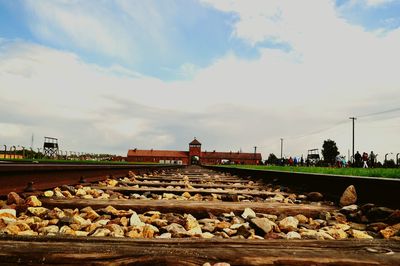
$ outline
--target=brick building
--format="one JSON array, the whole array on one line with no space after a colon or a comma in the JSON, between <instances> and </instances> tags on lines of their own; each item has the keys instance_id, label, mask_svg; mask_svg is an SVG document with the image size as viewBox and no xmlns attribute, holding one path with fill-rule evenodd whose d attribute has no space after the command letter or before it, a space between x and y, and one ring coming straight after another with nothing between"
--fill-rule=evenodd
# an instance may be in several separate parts
<instances>
[{"instance_id":1,"label":"brick building","mask_svg":"<svg viewBox=\"0 0 400 266\"><path fill-rule=\"evenodd\" d=\"M149 162L171 164L180 164L184 165L195 164L221 164L225 163L246 164L258 164L263 159L260 153L227 152L218 152L214 151L210 152L205 151L201 152L201 143L196 138L191 142L189 144L189 151L156 150L143 150L133 149L128 151L127 158L127 162Z\"/></svg>"}]
</instances>

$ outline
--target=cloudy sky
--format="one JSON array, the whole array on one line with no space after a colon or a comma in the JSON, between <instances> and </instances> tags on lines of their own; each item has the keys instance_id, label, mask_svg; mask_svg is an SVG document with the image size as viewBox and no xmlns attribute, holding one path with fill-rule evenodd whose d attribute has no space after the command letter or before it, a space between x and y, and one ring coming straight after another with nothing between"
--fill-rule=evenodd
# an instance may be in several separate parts
<instances>
[{"instance_id":1,"label":"cloudy sky","mask_svg":"<svg viewBox=\"0 0 400 266\"><path fill-rule=\"evenodd\" d=\"M302 1L268 0L150 0L146 1L124 0L0 0L0 144L30 146L32 133L35 137L34 147L42 146L43 136L59 137L61 150L89 152L104 152L125 155L128 148L153 149L185 149L195 135L203 144L203 150L242 151L252 152L255 145L266 159L269 153L280 155L280 138L284 138L284 155L300 156L312 148L321 148L323 141L329 138L335 140L342 154L346 156L351 148L351 116L356 116L356 150L377 152L380 161L385 153L393 152L392 159L400 149L400 0L306 0Z\"/></svg>"}]
</instances>

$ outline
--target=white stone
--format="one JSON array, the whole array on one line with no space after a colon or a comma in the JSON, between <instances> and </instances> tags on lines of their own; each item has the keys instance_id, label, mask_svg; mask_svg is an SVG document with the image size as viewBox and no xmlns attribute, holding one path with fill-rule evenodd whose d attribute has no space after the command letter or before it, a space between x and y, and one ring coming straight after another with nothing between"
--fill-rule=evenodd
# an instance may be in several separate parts
<instances>
[{"instance_id":1,"label":"white stone","mask_svg":"<svg viewBox=\"0 0 400 266\"><path fill-rule=\"evenodd\" d=\"M202 233L201 236L203 238L207 238L207 239L215 237L214 236L214 235L208 232L204 232L206 233Z\"/></svg>"},{"instance_id":2,"label":"white stone","mask_svg":"<svg viewBox=\"0 0 400 266\"><path fill-rule=\"evenodd\" d=\"M103 226L107 225L107 223L111 220L107 219L104 219L96 221L96 224Z\"/></svg>"},{"instance_id":3,"label":"white stone","mask_svg":"<svg viewBox=\"0 0 400 266\"><path fill-rule=\"evenodd\" d=\"M87 226L91 224L91 221L89 219L85 219L78 215L74 215L72 218L72 222L78 224L82 226Z\"/></svg>"},{"instance_id":4,"label":"white stone","mask_svg":"<svg viewBox=\"0 0 400 266\"><path fill-rule=\"evenodd\" d=\"M292 231L290 233L289 231L286 235L287 239L301 239L301 235L299 233Z\"/></svg>"},{"instance_id":5,"label":"white stone","mask_svg":"<svg viewBox=\"0 0 400 266\"><path fill-rule=\"evenodd\" d=\"M82 188L77 190L75 195L78 196L82 196L87 195L87 192L83 189Z\"/></svg>"},{"instance_id":6,"label":"white stone","mask_svg":"<svg viewBox=\"0 0 400 266\"><path fill-rule=\"evenodd\" d=\"M156 236L156 238L164 239L168 239L172 238L172 234L170 233L164 233L159 236Z\"/></svg>"},{"instance_id":7,"label":"white stone","mask_svg":"<svg viewBox=\"0 0 400 266\"><path fill-rule=\"evenodd\" d=\"M85 237L88 236L89 232L83 231L75 231L76 236L80 236L83 237L81 236Z\"/></svg>"},{"instance_id":8,"label":"white stone","mask_svg":"<svg viewBox=\"0 0 400 266\"><path fill-rule=\"evenodd\" d=\"M354 238L361 239L373 239L373 237L369 235L365 232L353 229L352 231L351 229L351 232Z\"/></svg>"},{"instance_id":9,"label":"white stone","mask_svg":"<svg viewBox=\"0 0 400 266\"><path fill-rule=\"evenodd\" d=\"M135 212L131 215L130 220L130 226L143 226L146 224L142 222L136 212Z\"/></svg>"},{"instance_id":10,"label":"white stone","mask_svg":"<svg viewBox=\"0 0 400 266\"><path fill-rule=\"evenodd\" d=\"M50 190L46 191L44 193L45 198L46 197L52 197L54 194L54 192Z\"/></svg>"},{"instance_id":11,"label":"white stone","mask_svg":"<svg viewBox=\"0 0 400 266\"><path fill-rule=\"evenodd\" d=\"M39 232L41 232L45 234L54 234L59 232L59 227L56 225L49 225L51 226L47 226L39 229Z\"/></svg>"},{"instance_id":12,"label":"white stone","mask_svg":"<svg viewBox=\"0 0 400 266\"><path fill-rule=\"evenodd\" d=\"M281 230L292 231L296 229L298 229L297 228L299 221L295 218L291 216L289 216L279 221L279 227Z\"/></svg>"},{"instance_id":13,"label":"white stone","mask_svg":"<svg viewBox=\"0 0 400 266\"><path fill-rule=\"evenodd\" d=\"M90 236L101 237L107 236L112 232L109 229L103 228L99 228Z\"/></svg>"},{"instance_id":14,"label":"white stone","mask_svg":"<svg viewBox=\"0 0 400 266\"><path fill-rule=\"evenodd\" d=\"M342 207L342 208L341 210L349 212L354 212L358 210L358 206L359 205L354 204L350 205Z\"/></svg>"},{"instance_id":15,"label":"white stone","mask_svg":"<svg viewBox=\"0 0 400 266\"><path fill-rule=\"evenodd\" d=\"M246 227L244 228L249 228L249 224L247 221L246 223L242 223L236 224L231 225L229 228L235 230L241 227L242 226Z\"/></svg>"},{"instance_id":16,"label":"white stone","mask_svg":"<svg viewBox=\"0 0 400 266\"><path fill-rule=\"evenodd\" d=\"M179 224L173 223L169 225L162 228L173 234L176 234L187 233L186 229L181 225Z\"/></svg>"},{"instance_id":17,"label":"white stone","mask_svg":"<svg viewBox=\"0 0 400 266\"><path fill-rule=\"evenodd\" d=\"M249 219L256 218L256 214L255 213L252 209L248 208L245 208L245 209L241 216L245 219Z\"/></svg>"},{"instance_id":18,"label":"white stone","mask_svg":"<svg viewBox=\"0 0 400 266\"><path fill-rule=\"evenodd\" d=\"M16 210L14 209L0 209L0 215L4 213L7 213L13 215L15 218L16 216Z\"/></svg>"}]
</instances>

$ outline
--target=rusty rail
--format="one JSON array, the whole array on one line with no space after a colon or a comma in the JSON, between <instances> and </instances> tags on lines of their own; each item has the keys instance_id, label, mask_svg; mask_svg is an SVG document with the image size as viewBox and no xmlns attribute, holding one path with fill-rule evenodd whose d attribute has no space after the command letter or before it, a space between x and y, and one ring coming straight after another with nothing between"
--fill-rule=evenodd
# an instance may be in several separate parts
<instances>
[{"instance_id":1,"label":"rusty rail","mask_svg":"<svg viewBox=\"0 0 400 266\"><path fill-rule=\"evenodd\" d=\"M357 189L358 199L360 203L368 203L372 202L378 204L394 208L400 208L400 202L398 199L398 194L400 191L400 179L350 176L310 173L304 173L268 170L264 170L248 169L213 166L205 166L206 168L221 172L225 172L242 177L246 177L251 176L252 178L259 179L267 183L271 183L294 188L298 191L306 192L317 191L323 193L326 198L336 202L338 202L342 192L350 185L354 185Z\"/></svg>"},{"instance_id":2,"label":"rusty rail","mask_svg":"<svg viewBox=\"0 0 400 266\"><path fill-rule=\"evenodd\" d=\"M19 193L24 191L27 187L28 183L33 182L34 189L47 189L65 184L74 185L82 181L91 182L102 180L110 176L118 177L127 175L128 171L133 171L136 173L144 173L164 169L179 168L183 166L171 165L98 165L66 164L0 164L0 195L4 195L12 191Z\"/></svg>"}]
</instances>

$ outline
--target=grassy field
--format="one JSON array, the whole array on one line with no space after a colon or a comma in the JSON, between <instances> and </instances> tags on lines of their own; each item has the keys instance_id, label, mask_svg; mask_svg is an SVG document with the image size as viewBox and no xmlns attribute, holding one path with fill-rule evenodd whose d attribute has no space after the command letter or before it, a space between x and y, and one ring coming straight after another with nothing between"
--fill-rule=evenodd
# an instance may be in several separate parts
<instances>
[{"instance_id":1,"label":"grassy field","mask_svg":"<svg viewBox=\"0 0 400 266\"><path fill-rule=\"evenodd\" d=\"M155 164L159 164L157 163L148 163L144 162L140 163L134 162L130 162L110 161L100 161L80 160L63 160L43 159L0 159L0 161L10 162L21 163L30 163L34 162L43 163L51 163L72 164L112 164L125 165L136 164L140 165Z\"/></svg>"},{"instance_id":2,"label":"grassy field","mask_svg":"<svg viewBox=\"0 0 400 266\"><path fill-rule=\"evenodd\" d=\"M324 174L344 175L361 176L379 177L392 178L400 178L400 168L369 168L365 169L361 168L340 168L318 167L300 167L280 166L248 165L227 165L226 167L231 167L251 169L259 169L272 170L294 172L319 173Z\"/></svg>"}]
</instances>

